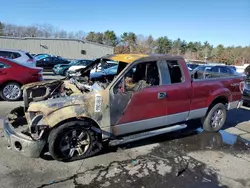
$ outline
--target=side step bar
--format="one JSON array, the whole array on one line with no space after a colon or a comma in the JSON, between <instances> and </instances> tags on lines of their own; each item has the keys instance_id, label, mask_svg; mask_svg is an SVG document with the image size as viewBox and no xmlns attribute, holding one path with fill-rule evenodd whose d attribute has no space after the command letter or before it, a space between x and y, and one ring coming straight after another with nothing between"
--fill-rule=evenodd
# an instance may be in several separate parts
<instances>
[{"instance_id":1,"label":"side step bar","mask_svg":"<svg viewBox=\"0 0 250 188\"><path fill-rule=\"evenodd\" d=\"M186 128L188 126L185 124L179 124L181 125L176 125L169 127L167 127L155 130L144 132L136 134L123 137L121 139L111 140L109 143L110 146L114 146L123 144L139 140L144 139L150 137L151 137L162 134L172 132Z\"/></svg>"}]
</instances>

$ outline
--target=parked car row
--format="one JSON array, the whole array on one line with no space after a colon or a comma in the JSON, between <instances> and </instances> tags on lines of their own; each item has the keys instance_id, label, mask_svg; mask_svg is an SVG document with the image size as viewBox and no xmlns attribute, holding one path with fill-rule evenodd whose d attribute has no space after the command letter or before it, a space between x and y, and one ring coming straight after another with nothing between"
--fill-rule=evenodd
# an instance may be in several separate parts
<instances>
[{"instance_id":1,"label":"parked car row","mask_svg":"<svg viewBox=\"0 0 250 188\"><path fill-rule=\"evenodd\" d=\"M72 67L78 67L83 68L87 66L94 61L88 60L82 59L84 60L74 60L67 64L58 64L53 67L52 71L57 75L67 76L66 75L66 74L70 67L72 70Z\"/></svg>"},{"instance_id":2,"label":"parked car row","mask_svg":"<svg viewBox=\"0 0 250 188\"><path fill-rule=\"evenodd\" d=\"M71 62L70 61L66 59L59 56L47 55L38 55L40 56L36 56L35 58L37 62L37 67L40 67L44 69L44 71L49 71L51 72L53 70L54 66L63 64L67 65Z\"/></svg>"}]
</instances>

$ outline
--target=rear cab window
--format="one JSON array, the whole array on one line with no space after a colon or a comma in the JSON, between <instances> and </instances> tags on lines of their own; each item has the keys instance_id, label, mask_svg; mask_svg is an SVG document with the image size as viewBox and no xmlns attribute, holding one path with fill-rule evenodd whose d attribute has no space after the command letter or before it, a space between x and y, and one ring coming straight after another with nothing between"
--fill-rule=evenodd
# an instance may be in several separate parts
<instances>
[{"instance_id":1,"label":"rear cab window","mask_svg":"<svg viewBox=\"0 0 250 188\"><path fill-rule=\"evenodd\" d=\"M160 65L161 67L161 71L162 83L163 85L174 84L182 83L186 80L185 79L182 68L178 60L163 60L165 61L161 61Z\"/></svg>"}]
</instances>

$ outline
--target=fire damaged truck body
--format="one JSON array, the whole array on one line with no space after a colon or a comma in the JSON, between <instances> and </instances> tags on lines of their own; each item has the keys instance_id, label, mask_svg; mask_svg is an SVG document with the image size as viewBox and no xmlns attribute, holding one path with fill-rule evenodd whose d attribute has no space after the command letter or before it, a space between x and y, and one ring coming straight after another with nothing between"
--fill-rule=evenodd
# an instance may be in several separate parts
<instances>
[{"instance_id":1,"label":"fire damaged truck body","mask_svg":"<svg viewBox=\"0 0 250 188\"><path fill-rule=\"evenodd\" d=\"M24 107L16 108L5 117L4 124L5 137L12 148L18 152L30 157L39 157L47 148L53 158L59 161L70 161L93 156L101 150L106 142L110 145L117 145L187 128L186 121L193 119L201 119L204 131L215 132L220 130L225 123L227 110L238 108L241 104L242 92L244 77L232 75L217 76L212 74L206 78L199 78L197 73L190 75L184 59L178 56L138 54L117 54L115 55L108 55L94 61L91 65L79 70L80 76L59 80L34 83L23 86L24 94ZM89 79L90 69L108 61L117 62L118 66L117 74L113 78L94 82Z\"/></svg>"}]
</instances>

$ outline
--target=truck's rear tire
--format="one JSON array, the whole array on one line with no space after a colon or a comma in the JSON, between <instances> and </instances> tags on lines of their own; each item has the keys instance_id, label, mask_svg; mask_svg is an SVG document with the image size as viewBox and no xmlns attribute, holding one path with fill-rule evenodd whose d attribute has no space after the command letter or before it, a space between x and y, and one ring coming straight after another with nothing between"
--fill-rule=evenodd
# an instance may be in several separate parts
<instances>
[{"instance_id":1,"label":"truck's rear tire","mask_svg":"<svg viewBox=\"0 0 250 188\"><path fill-rule=\"evenodd\" d=\"M98 136L95 132L90 129L90 127L79 124L79 121L71 121L73 122L68 122L59 126L59 127L55 128L51 131L48 139L49 151L51 155L55 160L62 161L66 162L71 161L82 159L89 157L93 155L98 152L93 152L95 145L99 143Z\"/></svg>"},{"instance_id":2,"label":"truck's rear tire","mask_svg":"<svg viewBox=\"0 0 250 188\"><path fill-rule=\"evenodd\" d=\"M224 104L220 103L219 103L215 105L209 110L209 111L203 119L202 117L202 121L203 129L208 132L218 132L224 125L226 120L227 114L226 106Z\"/></svg>"}]
</instances>

